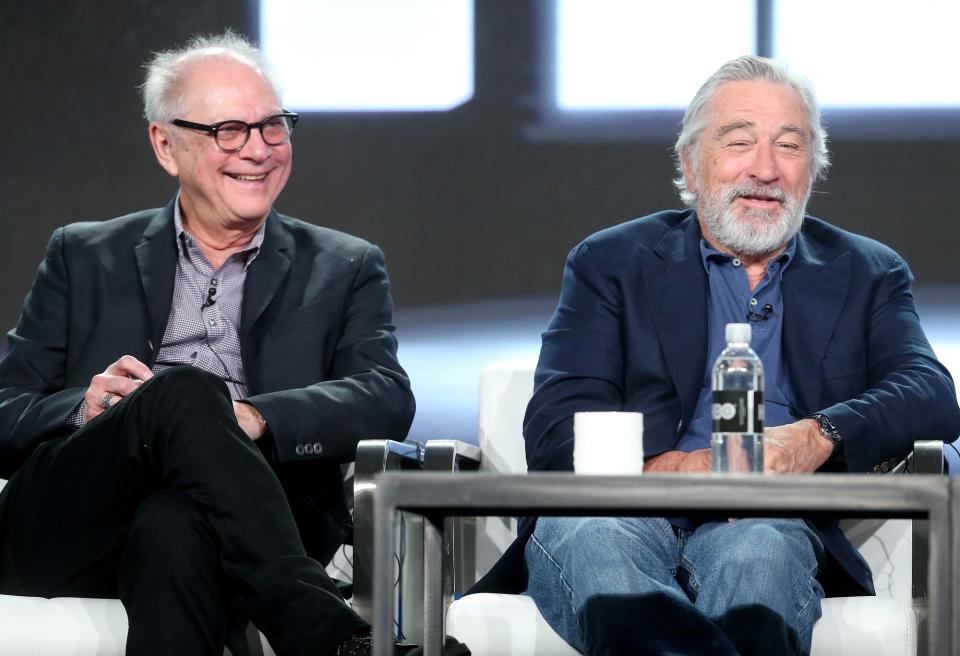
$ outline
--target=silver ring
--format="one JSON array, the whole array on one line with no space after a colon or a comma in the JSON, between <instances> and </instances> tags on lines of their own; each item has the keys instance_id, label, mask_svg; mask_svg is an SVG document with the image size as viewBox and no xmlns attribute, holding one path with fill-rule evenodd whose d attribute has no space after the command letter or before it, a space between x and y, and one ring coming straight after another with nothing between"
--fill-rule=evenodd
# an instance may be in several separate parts
<instances>
[{"instance_id":1,"label":"silver ring","mask_svg":"<svg viewBox=\"0 0 960 656\"><path fill-rule=\"evenodd\" d=\"M111 402L114 396L112 393L108 393L103 396L100 403L100 407L104 410L108 410L111 406Z\"/></svg>"}]
</instances>

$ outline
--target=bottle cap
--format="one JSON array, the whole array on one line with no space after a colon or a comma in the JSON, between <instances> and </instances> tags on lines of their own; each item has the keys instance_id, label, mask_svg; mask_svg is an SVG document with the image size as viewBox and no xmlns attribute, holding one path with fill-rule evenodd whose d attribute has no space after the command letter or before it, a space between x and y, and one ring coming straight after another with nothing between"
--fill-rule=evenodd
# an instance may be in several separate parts
<instances>
[{"instance_id":1,"label":"bottle cap","mask_svg":"<svg viewBox=\"0 0 960 656\"><path fill-rule=\"evenodd\" d=\"M725 337L727 342L741 342L750 343L751 339L751 327L749 323L727 323L725 330Z\"/></svg>"}]
</instances>

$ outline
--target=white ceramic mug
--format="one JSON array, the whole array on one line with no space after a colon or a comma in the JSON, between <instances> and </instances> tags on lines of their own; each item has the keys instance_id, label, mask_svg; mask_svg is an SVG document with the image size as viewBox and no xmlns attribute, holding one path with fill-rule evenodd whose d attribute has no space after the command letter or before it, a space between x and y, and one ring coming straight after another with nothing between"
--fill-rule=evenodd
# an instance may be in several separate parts
<instances>
[{"instance_id":1,"label":"white ceramic mug","mask_svg":"<svg viewBox=\"0 0 960 656\"><path fill-rule=\"evenodd\" d=\"M574 416L574 469L577 474L606 475L637 475L643 472L643 414L634 412L577 412Z\"/></svg>"}]
</instances>

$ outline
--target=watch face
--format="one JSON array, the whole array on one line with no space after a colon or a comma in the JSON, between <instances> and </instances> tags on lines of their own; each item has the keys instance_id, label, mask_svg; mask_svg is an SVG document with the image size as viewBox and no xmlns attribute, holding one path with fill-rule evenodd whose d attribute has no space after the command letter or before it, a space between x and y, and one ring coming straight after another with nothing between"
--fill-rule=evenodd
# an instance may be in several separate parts
<instances>
[{"instance_id":1,"label":"watch face","mask_svg":"<svg viewBox=\"0 0 960 656\"><path fill-rule=\"evenodd\" d=\"M841 443L841 439L839 433L827 417L822 415L818 415L817 418L821 431L824 435L826 437L833 441L836 447L839 447Z\"/></svg>"}]
</instances>

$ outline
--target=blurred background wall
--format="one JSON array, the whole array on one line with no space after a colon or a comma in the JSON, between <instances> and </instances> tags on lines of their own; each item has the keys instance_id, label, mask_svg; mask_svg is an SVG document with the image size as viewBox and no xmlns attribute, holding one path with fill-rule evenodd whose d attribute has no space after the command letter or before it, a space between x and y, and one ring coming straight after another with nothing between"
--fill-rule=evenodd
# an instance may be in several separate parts
<instances>
[{"instance_id":1,"label":"blurred background wall","mask_svg":"<svg viewBox=\"0 0 960 656\"><path fill-rule=\"evenodd\" d=\"M451 331L442 328L432 339L428 329L437 316L452 318L455 336L497 335L496 316L518 317L523 352L535 355L538 334L554 303L566 252L591 231L680 203L671 188L673 131L593 130L561 138L541 128L547 0L476 0L475 5L475 89L473 99L452 111L408 113L305 113L295 131L295 171L277 206L281 212L356 234L380 245L387 255L401 336L408 330L410 358L415 345L428 350ZM221 32L225 27L258 38L258 5L248 0L84 0L28 3L5 0L0 5L0 69L3 75L0 109L0 325L12 327L52 229L70 221L103 219L168 202L177 186L157 165L149 146L138 93L142 63L151 52L180 44L196 32ZM960 286L956 254L960 224L954 205L960 164L959 134L922 134L908 128L883 135L836 134L831 141L834 165L811 202L809 212L889 244L909 260L921 289L929 288L948 305ZM445 374L473 393L477 365L459 371L451 361Z\"/></svg>"}]
</instances>

